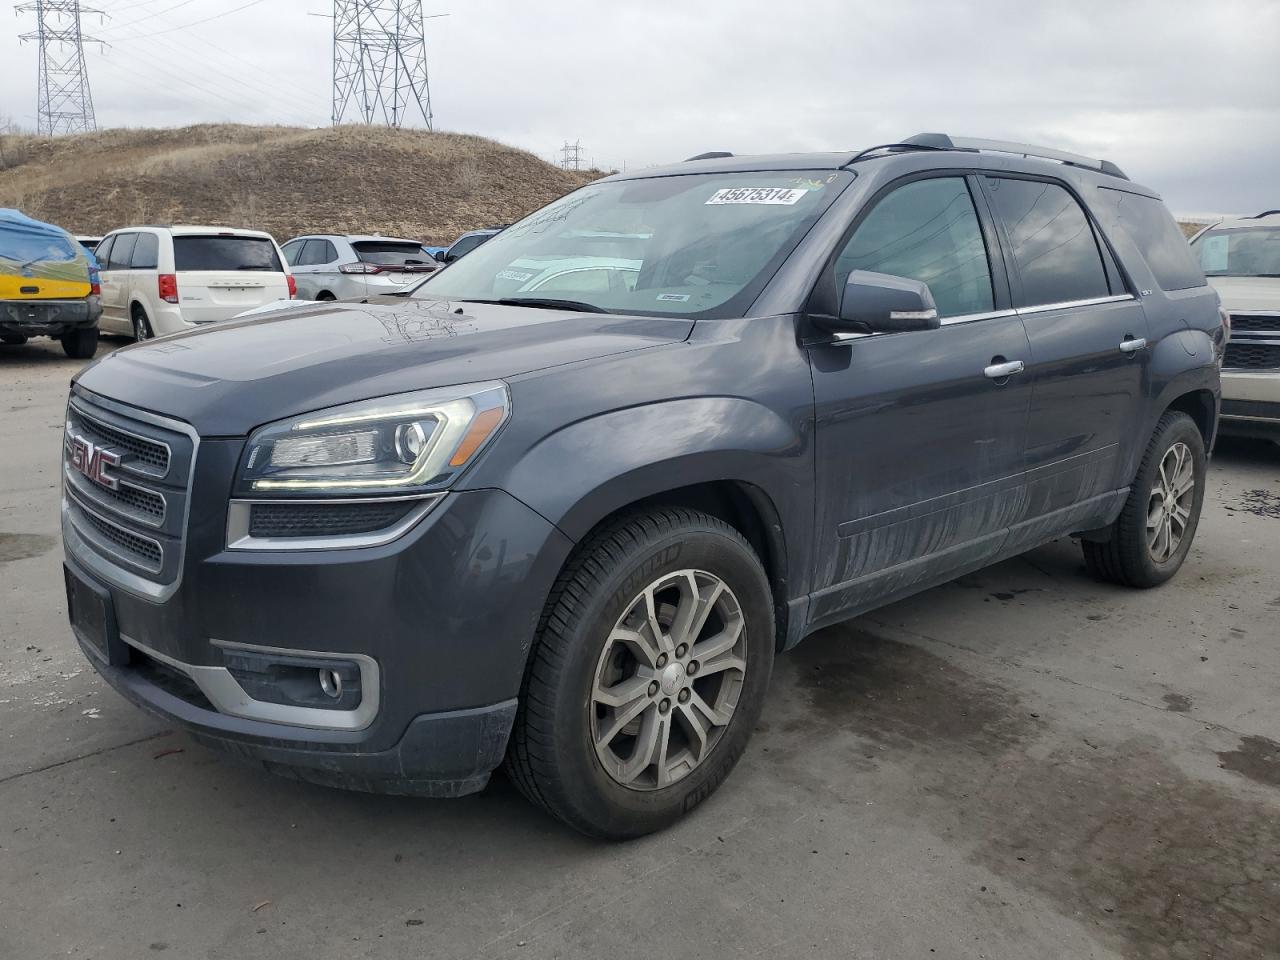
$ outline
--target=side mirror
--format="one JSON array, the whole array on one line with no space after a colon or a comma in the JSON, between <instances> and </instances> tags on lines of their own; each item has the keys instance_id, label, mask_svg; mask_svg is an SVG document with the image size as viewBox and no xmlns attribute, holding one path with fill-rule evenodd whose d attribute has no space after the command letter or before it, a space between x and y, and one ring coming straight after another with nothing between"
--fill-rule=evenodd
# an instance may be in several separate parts
<instances>
[{"instance_id":1,"label":"side mirror","mask_svg":"<svg viewBox=\"0 0 1280 960\"><path fill-rule=\"evenodd\" d=\"M940 319L930 290L924 282L881 273L855 270L850 273L842 296L838 324L827 324L843 330L870 333L904 332L937 329L940 325Z\"/></svg>"},{"instance_id":2,"label":"side mirror","mask_svg":"<svg viewBox=\"0 0 1280 960\"><path fill-rule=\"evenodd\" d=\"M436 250L432 256L437 261L441 263L445 263L447 254L445 250Z\"/></svg>"}]
</instances>

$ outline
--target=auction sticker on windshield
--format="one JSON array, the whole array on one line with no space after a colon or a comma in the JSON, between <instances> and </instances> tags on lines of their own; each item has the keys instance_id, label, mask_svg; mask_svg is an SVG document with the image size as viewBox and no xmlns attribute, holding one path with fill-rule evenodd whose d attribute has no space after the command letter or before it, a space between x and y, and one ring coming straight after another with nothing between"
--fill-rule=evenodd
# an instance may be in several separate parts
<instances>
[{"instance_id":1,"label":"auction sticker on windshield","mask_svg":"<svg viewBox=\"0 0 1280 960\"><path fill-rule=\"evenodd\" d=\"M808 190L784 187L739 187L718 190L711 198L706 201L704 205L739 204L795 205L808 191Z\"/></svg>"}]
</instances>

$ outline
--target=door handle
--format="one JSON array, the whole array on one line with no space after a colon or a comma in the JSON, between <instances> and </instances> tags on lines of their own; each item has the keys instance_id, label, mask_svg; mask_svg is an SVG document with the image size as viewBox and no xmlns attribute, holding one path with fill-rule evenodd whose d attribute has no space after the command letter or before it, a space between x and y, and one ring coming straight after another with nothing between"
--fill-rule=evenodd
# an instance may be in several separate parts
<instances>
[{"instance_id":1,"label":"door handle","mask_svg":"<svg viewBox=\"0 0 1280 960\"><path fill-rule=\"evenodd\" d=\"M1119 344L1119 350L1124 353L1128 354L1132 354L1145 349L1147 345L1146 338L1136 338L1128 337Z\"/></svg>"},{"instance_id":2,"label":"door handle","mask_svg":"<svg viewBox=\"0 0 1280 960\"><path fill-rule=\"evenodd\" d=\"M984 369L984 376L993 380L1001 380L1023 372L1025 368L1024 362L1020 360L1006 361L998 357L993 359L1001 362L994 362Z\"/></svg>"}]
</instances>

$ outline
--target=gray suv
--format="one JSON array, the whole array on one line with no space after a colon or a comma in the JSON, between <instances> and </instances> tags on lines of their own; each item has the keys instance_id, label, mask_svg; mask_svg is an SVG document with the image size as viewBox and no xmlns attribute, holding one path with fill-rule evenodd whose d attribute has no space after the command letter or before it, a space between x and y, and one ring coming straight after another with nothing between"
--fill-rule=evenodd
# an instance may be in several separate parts
<instances>
[{"instance_id":1,"label":"gray suv","mask_svg":"<svg viewBox=\"0 0 1280 960\"><path fill-rule=\"evenodd\" d=\"M668 825L714 792L744 752L767 695L773 659L815 631L1063 536L1078 536L1092 574L1129 587L1157 587L1180 569L1196 533L1219 408L1219 360L1226 338L1215 294L1158 197L1105 162L1039 148L927 134L853 153L709 158L600 179L534 213L419 285L362 303L319 304L119 350L76 377L67 410L63 529L71 623L88 658L118 691L209 745L303 780L366 790L449 797L480 790L500 763L529 799L580 831L604 838L633 837ZM574 267L522 293L541 262Z\"/></svg>"},{"instance_id":2,"label":"gray suv","mask_svg":"<svg viewBox=\"0 0 1280 960\"><path fill-rule=\"evenodd\" d=\"M307 235L291 239L283 245L282 251L295 279L298 299L320 301L355 299L398 293L406 286L422 279L422 274L433 272L438 266L434 258L417 241L369 235Z\"/></svg>"}]
</instances>

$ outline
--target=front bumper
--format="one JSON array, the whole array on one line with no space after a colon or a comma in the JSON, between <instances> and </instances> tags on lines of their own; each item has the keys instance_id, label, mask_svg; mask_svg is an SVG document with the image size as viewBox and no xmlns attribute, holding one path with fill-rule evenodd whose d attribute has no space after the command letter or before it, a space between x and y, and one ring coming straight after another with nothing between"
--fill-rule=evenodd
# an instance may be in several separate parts
<instances>
[{"instance_id":1,"label":"front bumper","mask_svg":"<svg viewBox=\"0 0 1280 960\"><path fill-rule=\"evenodd\" d=\"M116 690L141 707L185 728L200 742L303 779L362 789L436 796L464 794L482 788L503 755L528 654L546 598L572 543L557 529L520 502L497 489L448 494L408 532L390 543L366 548L259 552L226 549L227 494L243 441L200 440L179 577L159 597L132 588L128 578L114 579L63 514L67 564L77 576L107 591L124 653L109 664L85 648L91 663ZM376 663L376 711L364 723L322 726L272 722L270 710L224 711L184 678L206 670L225 674L228 648L287 651Z\"/></svg>"},{"instance_id":2,"label":"front bumper","mask_svg":"<svg viewBox=\"0 0 1280 960\"><path fill-rule=\"evenodd\" d=\"M19 334L27 336L59 336L73 329L95 326L101 314L100 298L95 295L83 298L70 300L0 300L0 332Z\"/></svg>"},{"instance_id":3,"label":"front bumper","mask_svg":"<svg viewBox=\"0 0 1280 960\"><path fill-rule=\"evenodd\" d=\"M1280 370L1258 372L1228 368L1221 371L1222 405L1219 430L1224 435L1251 437L1280 440Z\"/></svg>"}]
</instances>

